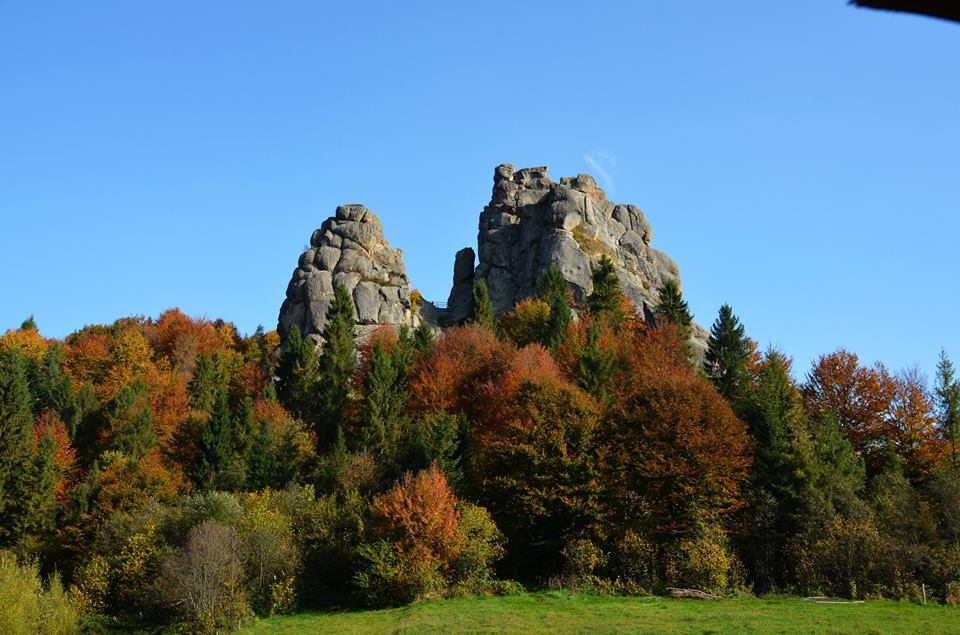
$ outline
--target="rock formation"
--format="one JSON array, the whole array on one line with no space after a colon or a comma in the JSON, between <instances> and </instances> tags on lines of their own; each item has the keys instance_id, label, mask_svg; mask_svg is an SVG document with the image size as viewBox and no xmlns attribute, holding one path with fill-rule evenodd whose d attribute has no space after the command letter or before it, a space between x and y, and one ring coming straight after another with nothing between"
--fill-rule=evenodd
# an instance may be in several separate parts
<instances>
[{"instance_id":1,"label":"rock formation","mask_svg":"<svg viewBox=\"0 0 960 635\"><path fill-rule=\"evenodd\" d=\"M592 290L591 270L604 254L613 260L623 291L649 322L655 320L659 287L668 279L680 280L677 265L669 256L650 247L652 236L650 225L638 207L610 202L591 176L584 174L551 182L545 166L516 170L505 163L495 169L492 199L480 215L477 253L468 247L456 253L452 289L445 309L425 303L413 308L401 252L386 244L379 219L361 205L343 205L312 234L311 247L301 255L281 308L278 329L283 339L294 324L304 333L317 336L322 329L335 285L344 285L354 298L359 337L368 334L381 325L416 325L421 319L435 326L459 322L469 313L473 284L480 279L486 281L495 311L500 315L512 309L518 301L535 295L537 284L548 268L556 267L569 282L577 303L582 303ZM706 332L694 324L692 341L697 349L705 348Z\"/></svg>"},{"instance_id":2,"label":"rock formation","mask_svg":"<svg viewBox=\"0 0 960 635\"><path fill-rule=\"evenodd\" d=\"M652 321L658 304L658 288L668 279L680 280L678 266L668 255L650 247L653 230L637 206L611 203L592 177L585 174L562 178L558 184L548 179L546 166L516 170L512 165L502 164L495 169L492 199L480 215L478 238L479 263L471 278L467 261L473 263L473 251L469 249L459 251L455 264L454 285L448 303L447 318L453 321L464 318L470 307L470 290L475 280L485 279L495 311L500 314L510 310L518 301L535 295L537 284L548 268L556 267L569 282L578 304L592 291L591 273L593 265L605 254L615 263L623 291L648 321ZM695 327L695 339L703 339L703 330Z\"/></svg>"},{"instance_id":3,"label":"rock formation","mask_svg":"<svg viewBox=\"0 0 960 635\"><path fill-rule=\"evenodd\" d=\"M381 222L374 214L361 205L344 205L337 208L335 216L327 219L312 235L309 249L302 253L287 289L286 298L280 310L278 332L283 339L295 324L304 335L318 336L323 328L334 293L334 285L345 287L353 297L357 324L355 332L360 338L382 325L416 325L419 319L412 310L410 286L405 271L401 251L390 247L384 238Z\"/></svg>"}]
</instances>

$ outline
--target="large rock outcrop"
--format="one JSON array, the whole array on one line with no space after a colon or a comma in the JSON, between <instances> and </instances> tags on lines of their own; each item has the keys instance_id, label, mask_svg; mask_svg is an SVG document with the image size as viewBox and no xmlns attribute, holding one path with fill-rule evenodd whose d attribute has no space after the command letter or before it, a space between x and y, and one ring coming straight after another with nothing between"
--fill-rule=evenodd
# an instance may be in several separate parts
<instances>
[{"instance_id":1,"label":"large rock outcrop","mask_svg":"<svg viewBox=\"0 0 960 635\"><path fill-rule=\"evenodd\" d=\"M658 288L668 279L680 280L678 266L668 255L650 247L652 231L648 221L635 205L611 203L592 177L585 174L562 178L558 184L551 181L544 166L515 170L512 165L502 164L495 169L492 199L480 215L478 238L479 262L471 279L466 279L464 258L474 256L464 250L457 254L453 288L448 305L448 319L461 319L470 308L470 298L464 291L476 280L485 279L495 311L500 314L510 310L518 301L535 295L538 282L549 267L557 268L570 284L577 302L582 303L592 290L591 270L604 254L615 263L623 291L648 320L652 322L658 303ZM695 327L696 338L702 339L703 331Z\"/></svg>"},{"instance_id":2,"label":"large rock outcrop","mask_svg":"<svg viewBox=\"0 0 960 635\"><path fill-rule=\"evenodd\" d=\"M345 287L353 297L356 322L355 333L361 338L382 325L416 325L419 318L411 309L411 292L400 249L390 248L384 237L380 220L362 205L344 205L337 208L335 216L327 219L312 235L309 249L302 253L287 289L286 298L280 310L278 332L285 339L291 328L296 325L303 334L317 337L322 331L334 293L334 285Z\"/></svg>"},{"instance_id":3,"label":"large rock outcrop","mask_svg":"<svg viewBox=\"0 0 960 635\"><path fill-rule=\"evenodd\" d=\"M280 311L278 331L283 339L295 324L305 334L317 337L322 330L336 285L345 286L354 300L357 336L363 337L381 326L417 325L422 320L436 327L463 320L469 312L473 286L480 278L486 282L495 311L500 315L512 309L518 301L535 295L538 282L549 267L557 268L570 284L578 305L592 292L591 270L604 254L613 260L623 291L650 323L656 318L658 288L668 279L679 280L678 266L669 256L651 247L651 227L638 207L610 202L591 176L583 174L551 182L545 166L516 170L507 163L495 168L492 198L480 215L477 252L468 246L456 254L452 287L446 307L423 302L417 307L412 306L410 288L400 251L387 245L379 219L362 205L343 205L313 233L309 249L302 254ZM705 348L706 332L694 324L693 343L701 351Z\"/></svg>"}]
</instances>

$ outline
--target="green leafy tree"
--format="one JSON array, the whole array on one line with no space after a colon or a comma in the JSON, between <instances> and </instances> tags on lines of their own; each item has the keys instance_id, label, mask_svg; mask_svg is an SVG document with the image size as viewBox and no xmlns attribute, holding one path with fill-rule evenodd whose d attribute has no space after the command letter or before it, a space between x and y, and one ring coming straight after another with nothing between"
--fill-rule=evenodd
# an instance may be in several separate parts
<instances>
[{"instance_id":1,"label":"green leafy tree","mask_svg":"<svg viewBox=\"0 0 960 635\"><path fill-rule=\"evenodd\" d=\"M725 304L719 310L718 317L712 325L707 349L704 359L704 370L722 396L732 403L736 402L741 395L748 378L745 367L749 352L749 343L745 335L745 329L729 305Z\"/></svg>"},{"instance_id":2,"label":"green leafy tree","mask_svg":"<svg viewBox=\"0 0 960 635\"><path fill-rule=\"evenodd\" d=\"M659 304L657 312L660 318L675 325L679 330L684 341L689 339L691 332L692 316L689 311L687 303L683 298L678 282L673 279L667 279L658 290L658 300Z\"/></svg>"},{"instance_id":3,"label":"green leafy tree","mask_svg":"<svg viewBox=\"0 0 960 635\"><path fill-rule=\"evenodd\" d=\"M941 349L935 377L935 399L941 432L945 439L949 442L951 450L951 465L956 466L957 460L957 443L960 432L960 381L956 380L954 366L945 351Z\"/></svg>"},{"instance_id":4,"label":"green leafy tree","mask_svg":"<svg viewBox=\"0 0 960 635\"><path fill-rule=\"evenodd\" d=\"M0 546L10 546L22 536L29 524L30 502L32 496L32 446L33 420L30 395L24 361L21 354L10 349L0 351Z\"/></svg>"},{"instance_id":5,"label":"green leafy tree","mask_svg":"<svg viewBox=\"0 0 960 635\"><path fill-rule=\"evenodd\" d=\"M473 289L471 309L466 321L467 323L476 324L493 332L496 332L496 323L493 306L490 300L488 288L485 280L480 280L475 283Z\"/></svg>"},{"instance_id":6,"label":"green leafy tree","mask_svg":"<svg viewBox=\"0 0 960 635\"><path fill-rule=\"evenodd\" d=\"M616 269L612 260L606 256L602 256L599 262L592 272L591 276L593 288L586 301L587 310L594 316L604 316L611 320L613 324L618 325L626 318L623 303L623 297L619 281L616 275Z\"/></svg>"},{"instance_id":7,"label":"green leafy tree","mask_svg":"<svg viewBox=\"0 0 960 635\"><path fill-rule=\"evenodd\" d=\"M317 413L313 421L319 444L324 448L328 448L333 442L346 419L352 379L356 364L353 338L354 316L354 306L351 296L345 288L336 286L334 299L328 311L322 335L324 342L323 350L319 360L319 370L315 391L317 399Z\"/></svg>"},{"instance_id":8,"label":"green leafy tree","mask_svg":"<svg viewBox=\"0 0 960 635\"><path fill-rule=\"evenodd\" d=\"M142 381L138 380L121 389L117 395L107 408L106 419L107 448L121 452L135 461L143 457L156 445L157 437L153 429L153 418L150 408L147 387Z\"/></svg>"}]
</instances>

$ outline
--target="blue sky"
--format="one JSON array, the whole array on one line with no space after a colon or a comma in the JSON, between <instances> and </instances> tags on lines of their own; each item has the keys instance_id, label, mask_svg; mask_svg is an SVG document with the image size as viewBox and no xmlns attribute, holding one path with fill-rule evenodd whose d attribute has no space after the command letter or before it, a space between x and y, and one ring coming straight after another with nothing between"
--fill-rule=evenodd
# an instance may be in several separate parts
<instances>
[{"instance_id":1,"label":"blue sky","mask_svg":"<svg viewBox=\"0 0 960 635\"><path fill-rule=\"evenodd\" d=\"M918 363L930 373L940 346L960 359L958 275L960 265L960 24L854 9L841 0L641 2L324 3L314 2L0 2L0 331L34 313L43 333L60 337L84 325L179 306L189 314L233 320L243 332L274 325L289 277L311 233L341 203L362 202L381 217L390 243L404 250L409 277L427 298L446 298L456 250L475 243L478 214L489 198L495 164L548 165L552 177L592 172L616 201L639 204L653 225L653 244L679 263L685 294L698 321L708 327L721 303L729 301L760 345L779 345L803 370L812 358L841 346L895 368Z\"/></svg>"}]
</instances>

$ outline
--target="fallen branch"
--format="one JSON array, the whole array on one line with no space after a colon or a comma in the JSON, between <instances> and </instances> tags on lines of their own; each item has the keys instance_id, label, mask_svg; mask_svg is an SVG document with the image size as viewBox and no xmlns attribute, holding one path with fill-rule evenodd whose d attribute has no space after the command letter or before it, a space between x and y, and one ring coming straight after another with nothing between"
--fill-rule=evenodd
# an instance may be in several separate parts
<instances>
[{"instance_id":1,"label":"fallen branch","mask_svg":"<svg viewBox=\"0 0 960 635\"><path fill-rule=\"evenodd\" d=\"M667 591L669 597L674 598L707 600L720 600L722 597L694 589L668 588Z\"/></svg>"}]
</instances>

